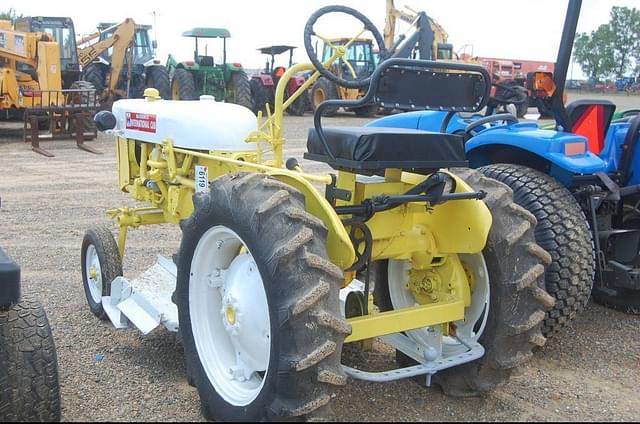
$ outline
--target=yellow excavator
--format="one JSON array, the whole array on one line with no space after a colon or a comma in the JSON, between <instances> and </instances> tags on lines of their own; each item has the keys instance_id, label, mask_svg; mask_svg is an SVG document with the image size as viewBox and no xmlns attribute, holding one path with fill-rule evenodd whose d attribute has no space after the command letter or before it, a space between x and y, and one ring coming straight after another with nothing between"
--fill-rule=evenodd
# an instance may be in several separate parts
<instances>
[{"instance_id":1,"label":"yellow excavator","mask_svg":"<svg viewBox=\"0 0 640 424\"><path fill-rule=\"evenodd\" d=\"M453 45L448 43L448 34L440 24L424 12L418 12L405 5L403 9L396 8L393 0L386 0L386 23L384 33L385 46L391 55L397 57L416 57L425 60L454 60ZM398 21L402 21L410 25L409 31L396 37L398 28Z\"/></svg>"},{"instance_id":2,"label":"yellow excavator","mask_svg":"<svg viewBox=\"0 0 640 424\"><path fill-rule=\"evenodd\" d=\"M31 141L33 150L46 156L54 156L40 147L39 142L40 138L65 138L74 133L78 136L77 141L80 148L91 151L93 150L83 144L85 140L95 138L95 133L86 135L84 124L89 114L96 109L95 90L72 84L70 90L63 89L63 80L59 45L50 33L37 31L32 32L17 30L10 21L0 19L0 119L24 119L24 141ZM43 130L49 130L44 137L39 134Z\"/></svg>"},{"instance_id":3,"label":"yellow excavator","mask_svg":"<svg viewBox=\"0 0 640 424\"><path fill-rule=\"evenodd\" d=\"M109 104L119 98L128 98L141 97L146 88L157 88L162 98L170 99L170 89L169 76L165 67L154 57L155 41L151 44L148 30L152 27L145 25L137 25L130 17L118 24L98 24L98 31L81 38L78 42L78 59L82 69L83 79L93 84L98 92L103 103Z\"/></svg>"}]
</instances>

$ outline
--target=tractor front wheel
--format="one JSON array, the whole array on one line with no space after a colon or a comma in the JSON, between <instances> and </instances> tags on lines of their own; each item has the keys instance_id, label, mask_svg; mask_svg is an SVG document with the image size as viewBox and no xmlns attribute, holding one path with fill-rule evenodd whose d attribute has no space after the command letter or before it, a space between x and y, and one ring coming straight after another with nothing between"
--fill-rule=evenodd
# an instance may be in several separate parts
<instances>
[{"instance_id":1,"label":"tractor front wheel","mask_svg":"<svg viewBox=\"0 0 640 424\"><path fill-rule=\"evenodd\" d=\"M171 84L171 100L196 100L197 98L194 79L192 73L182 68L179 68L175 70Z\"/></svg>"},{"instance_id":2,"label":"tractor front wheel","mask_svg":"<svg viewBox=\"0 0 640 424\"><path fill-rule=\"evenodd\" d=\"M311 100L314 113L320 104L327 100L338 99L338 94L336 86L334 83L325 78L320 78L313 86L311 90ZM331 107L326 109L325 110L323 116L334 116L337 112L339 108L337 107Z\"/></svg>"},{"instance_id":3,"label":"tractor front wheel","mask_svg":"<svg viewBox=\"0 0 640 424\"><path fill-rule=\"evenodd\" d=\"M220 177L212 183L211 192L194 195L194 213L181 224L183 235L178 256L177 288L174 297L178 310L187 368L198 390L205 417L217 421L254 421L295 417L317 418L328 414L332 386L347 383L339 361L344 339L351 331L351 327L340 315L339 292L343 278L341 270L328 260L326 249L327 230L321 221L305 211L304 195L275 179L257 174L237 174Z\"/></svg>"},{"instance_id":4,"label":"tractor front wheel","mask_svg":"<svg viewBox=\"0 0 640 424\"><path fill-rule=\"evenodd\" d=\"M122 268L122 263L117 244L110 230L102 226L88 229L84 236L81 252L81 258L83 282L85 293L89 307L92 313L102 320L106 320L107 316L102 306L102 296L110 296L111 282L117 277L123 275Z\"/></svg>"},{"instance_id":5,"label":"tractor front wheel","mask_svg":"<svg viewBox=\"0 0 640 424\"><path fill-rule=\"evenodd\" d=\"M157 89L162 99L169 100L171 99L171 91L169 75L167 69L163 66L152 66L146 69L146 88L153 88Z\"/></svg>"},{"instance_id":6,"label":"tractor front wheel","mask_svg":"<svg viewBox=\"0 0 640 424\"><path fill-rule=\"evenodd\" d=\"M555 179L547 175L527 167L517 165L497 164L487 166L479 169L487 176L508 185L514 192L514 201L536 216L537 222L535 233L537 243L551 255L553 261L546 272L546 290L557 299L554 308L548 312L544 323L543 332L547 337L552 335L568 324L576 315L583 311L589 300L594 281L594 253L592 235L588 222L580 206L571 193Z\"/></svg>"},{"instance_id":7,"label":"tractor front wheel","mask_svg":"<svg viewBox=\"0 0 640 424\"><path fill-rule=\"evenodd\" d=\"M229 102L243 106L253 111L254 109L254 103L252 98L250 82L246 74L242 69L238 71L234 71L231 77L231 80L227 87L228 91L230 95L227 99Z\"/></svg>"},{"instance_id":8,"label":"tractor front wheel","mask_svg":"<svg viewBox=\"0 0 640 424\"><path fill-rule=\"evenodd\" d=\"M554 300L544 289L544 277L545 267L550 261L549 255L535 243L534 234L535 217L513 202L512 193L508 187L473 170L455 170L456 174L467 182L473 189L485 191L488 195L485 201L493 216L493 223L485 249L480 255L459 255L462 264L474 282L471 305L465 310L465 320L456 324L456 332L471 340L478 341L485 349L485 355L479 360L434 374L433 382L441 387L446 394L459 397L474 396L493 389L508 380L512 370L529 360L535 347L544 345L545 339L541 332L545 311L553 305ZM380 309L386 311L415 305L415 300L402 283L402 278L411 267L410 262L400 261L386 261L378 264L376 269L375 300ZM443 352L457 353L462 346L454 339L444 341ZM415 365L415 361L397 351L398 364L403 367ZM408 332L409 337L419 341L425 338L426 329Z\"/></svg>"}]
</instances>

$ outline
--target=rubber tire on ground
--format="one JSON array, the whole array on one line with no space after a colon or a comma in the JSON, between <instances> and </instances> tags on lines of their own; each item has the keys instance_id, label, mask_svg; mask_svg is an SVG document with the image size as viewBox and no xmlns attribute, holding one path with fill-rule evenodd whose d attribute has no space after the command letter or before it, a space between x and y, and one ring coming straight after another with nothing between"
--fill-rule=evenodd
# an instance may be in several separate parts
<instances>
[{"instance_id":1,"label":"rubber tire on ground","mask_svg":"<svg viewBox=\"0 0 640 424\"><path fill-rule=\"evenodd\" d=\"M38 302L26 297L17 304L5 310L0 310L0 419L4 422L46 422L61 421L61 408L57 358L54 342L45 311Z\"/></svg>"},{"instance_id":2,"label":"rubber tire on ground","mask_svg":"<svg viewBox=\"0 0 640 424\"><path fill-rule=\"evenodd\" d=\"M85 93L75 94L72 100L73 103L77 105L88 106L95 106L94 96L87 92ZM76 90L96 90L96 87L89 81L78 80L72 83L69 89Z\"/></svg>"},{"instance_id":3,"label":"rubber tire on ground","mask_svg":"<svg viewBox=\"0 0 640 424\"><path fill-rule=\"evenodd\" d=\"M99 96L106 87L106 76L107 70L106 66L102 64L93 63L84 68L83 74L83 80L88 82L92 84L95 88Z\"/></svg>"},{"instance_id":4,"label":"rubber tire on ground","mask_svg":"<svg viewBox=\"0 0 640 424\"><path fill-rule=\"evenodd\" d=\"M557 300L554 308L548 312L544 323L543 332L548 338L565 326L578 314L584 310L589 300L594 280L594 254L592 234L587 220L580 206L571 193L554 178L533 169L519 165L497 164L479 168L485 175L507 184L514 192L514 199L517 204L525 208L535 216L538 222L535 233L537 243L551 255L553 261L546 272L546 290Z\"/></svg>"},{"instance_id":5,"label":"rubber tire on ground","mask_svg":"<svg viewBox=\"0 0 640 424\"><path fill-rule=\"evenodd\" d=\"M253 111L254 109L254 105L252 97L250 82L244 70L237 70L232 73L230 81L227 86L230 95L227 99L229 102L243 106Z\"/></svg>"},{"instance_id":6,"label":"rubber tire on ground","mask_svg":"<svg viewBox=\"0 0 640 424\"><path fill-rule=\"evenodd\" d=\"M544 289L545 266L550 263L550 257L534 240L535 217L514 203L511 190L504 184L483 176L480 172L467 169L451 170L476 190L482 190L489 193L485 201L493 216L493 224L483 253L489 274L491 287L489 315L484 332L479 340L487 352L481 359L464 365L442 371L434 375L432 380L448 395L460 397L474 396L493 389L507 381L513 369L527 362L530 358L535 347L543 346L546 340L541 331L545 311L552 307L554 300ZM382 311L392 309L389 293L386 261L377 264L375 280L375 302ZM401 367L415 365L414 361L397 351L397 360Z\"/></svg>"},{"instance_id":7,"label":"rubber tire on ground","mask_svg":"<svg viewBox=\"0 0 640 424\"><path fill-rule=\"evenodd\" d=\"M174 73L171 83L171 96L172 100L197 100L198 98L195 87L195 83L193 75L191 72L182 68L177 68Z\"/></svg>"},{"instance_id":8,"label":"rubber tire on ground","mask_svg":"<svg viewBox=\"0 0 640 424\"><path fill-rule=\"evenodd\" d=\"M304 116L305 112L310 109L310 103L308 90L304 92L300 94L300 95L286 110L287 113L292 116Z\"/></svg>"},{"instance_id":9,"label":"rubber tire on ground","mask_svg":"<svg viewBox=\"0 0 640 424\"><path fill-rule=\"evenodd\" d=\"M86 296L89 307L92 313L102 320L108 319L101 303L96 303L92 298L86 274L86 264L85 255L90 245L95 246L96 251L101 268L102 278L102 296L110 296L111 282L117 277L123 275L122 266L122 261L119 253L118 246L111 232L107 227L99 226L90 228L86 231L83 239L81 251L81 261L84 291Z\"/></svg>"},{"instance_id":10,"label":"rubber tire on ground","mask_svg":"<svg viewBox=\"0 0 640 424\"><path fill-rule=\"evenodd\" d=\"M161 65L157 65L146 68L146 81L145 88L154 88L158 90L161 98L167 100L171 100L171 88L169 76L167 69Z\"/></svg>"},{"instance_id":11,"label":"rubber tire on ground","mask_svg":"<svg viewBox=\"0 0 640 424\"><path fill-rule=\"evenodd\" d=\"M261 111L265 114L267 113L267 108L266 106L268 103L270 112L272 113L274 112L274 108L273 89L266 86L257 78L250 79L250 86L253 100L252 101L254 106L253 111L256 115Z\"/></svg>"},{"instance_id":12,"label":"rubber tire on ground","mask_svg":"<svg viewBox=\"0 0 640 424\"><path fill-rule=\"evenodd\" d=\"M199 193L194 196L194 214L180 223L183 235L178 256L177 288L173 298L178 307L180 326L188 372L198 389L205 418L223 421L235 420L252 421L304 416L310 418L330 414L329 404L332 385L343 385L347 382L340 363L343 340L351 331L351 327L340 315L339 293L343 278L342 271L327 259L326 244L327 230L322 221L305 211L305 199L301 193L276 179L257 174L236 174L223 176L212 182L210 193ZM191 265L196 247L202 236L210 229L221 224L236 233L246 244L260 270L270 309L272 351L264 387L253 402L243 407L233 407L217 394L200 363L194 340L189 309L189 290Z\"/></svg>"},{"instance_id":13,"label":"rubber tire on ground","mask_svg":"<svg viewBox=\"0 0 640 424\"><path fill-rule=\"evenodd\" d=\"M320 103L319 99L322 98L322 101L338 99L338 94L336 85L332 82L322 76L312 87L310 95L313 111L315 112ZM332 107L325 109L323 116L331 117L335 115L339 108L337 107ZM322 94L317 94L320 89Z\"/></svg>"},{"instance_id":14,"label":"rubber tire on ground","mask_svg":"<svg viewBox=\"0 0 640 424\"><path fill-rule=\"evenodd\" d=\"M379 107L376 105L369 105L361 108L355 109L354 110L356 116L361 117L373 117L378 113Z\"/></svg>"}]
</instances>

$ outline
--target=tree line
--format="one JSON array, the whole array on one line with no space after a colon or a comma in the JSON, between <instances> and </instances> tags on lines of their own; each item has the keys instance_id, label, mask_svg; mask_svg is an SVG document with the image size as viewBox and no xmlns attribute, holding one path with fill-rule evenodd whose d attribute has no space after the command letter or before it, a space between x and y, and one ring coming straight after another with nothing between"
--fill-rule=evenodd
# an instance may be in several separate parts
<instances>
[{"instance_id":1,"label":"tree line","mask_svg":"<svg viewBox=\"0 0 640 424\"><path fill-rule=\"evenodd\" d=\"M600 81L612 78L622 78L632 71L636 77L640 74L640 9L614 6L611 11L609 23L602 25L590 33L583 33L577 34L574 49L574 61L579 64L585 74L593 81Z\"/></svg>"}]
</instances>

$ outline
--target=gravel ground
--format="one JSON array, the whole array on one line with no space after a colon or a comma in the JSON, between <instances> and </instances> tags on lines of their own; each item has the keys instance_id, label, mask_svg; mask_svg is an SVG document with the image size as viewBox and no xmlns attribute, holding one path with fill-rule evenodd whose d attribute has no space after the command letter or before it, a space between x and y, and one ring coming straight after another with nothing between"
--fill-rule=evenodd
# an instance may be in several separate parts
<instances>
[{"instance_id":1,"label":"gravel ground","mask_svg":"<svg viewBox=\"0 0 640 424\"><path fill-rule=\"evenodd\" d=\"M80 246L85 229L95 224L113 225L105 214L105 209L135 204L124 194L118 191L113 140L105 135L90 144L105 153L97 156L76 149L72 140L42 144L57 157L46 158L33 153L21 140L19 125L3 123L0 127L0 194L2 201L0 212L0 245L22 265L25 291L33 294L42 301L50 319L58 350L64 421L202 421L197 392L187 384L182 350L172 334L158 329L146 338L135 330L118 331L93 317L86 305L80 268ZM640 420L640 408L637 385L640 380L640 318L625 315L591 304L586 311L544 348L505 386L484 397L461 400L448 399L437 389L422 389L409 380L383 385L355 381L339 390L333 404L339 420L348 421L438 421L479 420L558 421ZM156 254L170 255L176 251L180 234L176 227L164 226L130 231L124 267L125 276L134 277L152 264ZM302 157L307 129L313 124L309 115L302 118L286 117L289 156ZM372 352L354 356L357 363L369 362L377 368L393 366L393 354L385 346L376 344ZM343 116L326 121L341 125L357 125L364 120ZM301 161L307 171L320 171L324 166ZM627 108L637 98L615 97Z\"/></svg>"}]
</instances>

